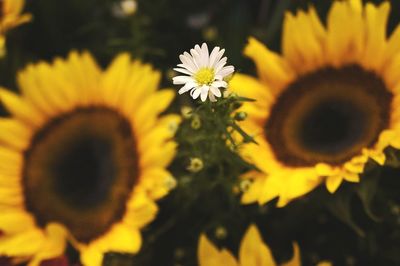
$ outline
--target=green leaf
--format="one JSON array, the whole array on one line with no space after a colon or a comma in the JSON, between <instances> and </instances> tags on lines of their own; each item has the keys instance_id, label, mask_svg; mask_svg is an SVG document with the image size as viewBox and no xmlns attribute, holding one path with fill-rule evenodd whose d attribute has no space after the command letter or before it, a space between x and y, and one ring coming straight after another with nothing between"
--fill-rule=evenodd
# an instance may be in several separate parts
<instances>
[{"instance_id":1,"label":"green leaf","mask_svg":"<svg viewBox=\"0 0 400 266\"><path fill-rule=\"evenodd\" d=\"M362 177L361 181L355 188L356 193L361 201L365 212L368 216L369 217L376 222L380 222L382 219L376 215L372 212L372 206L371 208L372 203L377 191L380 175L380 170L379 172L380 167L376 167L375 170L367 174Z\"/></svg>"},{"instance_id":2,"label":"green leaf","mask_svg":"<svg viewBox=\"0 0 400 266\"><path fill-rule=\"evenodd\" d=\"M400 168L400 151L392 147L388 147L385 151L386 159L385 165L391 167L396 168Z\"/></svg>"},{"instance_id":3,"label":"green leaf","mask_svg":"<svg viewBox=\"0 0 400 266\"><path fill-rule=\"evenodd\" d=\"M257 144L258 144L254 139L254 138L249 135L243 130L235 123L232 123L231 125L233 129L235 129L243 138L245 143L251 142Z\"/></svg>"},{"instance_id":4,"label":"green leaf","mask_svg":"<svg viewBox=\"0 0 400 266\"><path fill-rule=\"evenodd\" d=\"M337 192L336 192L327 203L328 208L331 213L340 220L346 224L350 227L361 237L365 237L365 232L353 221L351 213L351 205L352 191L350 191L346 190L346 191L341 190Z\"/></svg>"},{"instance_id":5,"label":"green leaf","mask_svg":"<svg viewBox=\"0 0 400 266\"><path fill-rule=\"evenodd\" d=\"M257 101L255 99L239 96L236 97L238 101L247 102L253 102Z\"/></svg>"}]
</instances>

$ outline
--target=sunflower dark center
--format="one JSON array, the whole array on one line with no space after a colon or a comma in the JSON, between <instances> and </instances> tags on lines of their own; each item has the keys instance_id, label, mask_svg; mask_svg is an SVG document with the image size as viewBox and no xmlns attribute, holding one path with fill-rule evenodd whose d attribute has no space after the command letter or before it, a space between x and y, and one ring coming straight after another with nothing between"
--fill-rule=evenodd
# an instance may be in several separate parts
<instances>
[{"instance_id":1,"label":"sunflower dark center","mask_svg":"<svg viewBox=\"0 0 400 266\"><path fill-rule=\"evenodd\" d=\"M111 225L121 220L124 213L126 204L138 174L137 158L134 139L129 121L115 111L105 108L94 107L83 109L79 109L52 120L36 133L32 140L30 148L26 151L23 178L27 209L34 215L38 224L44 226L50 222L58 222L64 224L79 241L88 242L106 232Z\"/></svg>"},{"instance_id":2,"label":"sunflower dark center","mask_svg":"<svg viewBox=\"0 0 400 266\"><path fill-rule=\"evenodd\" d=\"M325 68L299 78L287 87L274 104L266 124L265 136L270 144L278 160L288 166L311 166L323 161L332 165L339 165L355 156L364 148L374 146L382 130L388 127L390 116L390 108L392 100L392 95L387 89L383 81L373 73L367 71L356 65L349 65L341 68Z\"/></svg>"}]
</instances>

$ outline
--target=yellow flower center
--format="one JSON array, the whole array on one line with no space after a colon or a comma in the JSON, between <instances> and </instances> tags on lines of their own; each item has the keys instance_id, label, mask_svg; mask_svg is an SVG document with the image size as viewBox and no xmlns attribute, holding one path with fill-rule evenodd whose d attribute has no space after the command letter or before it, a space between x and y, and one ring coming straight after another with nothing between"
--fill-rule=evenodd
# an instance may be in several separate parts
<instances>
[{"instance_id":1,"label":"yellow flower center","mask_svg":"<svg viewBox=\"0 0 400 266\"><path fill-rule=\"evenodd\" d=\"M198 84L205 85L210 85L214 80L215 74L213 69L209 68L201 68L194 76L195 79Z\"/></svg>"}]
</instances>

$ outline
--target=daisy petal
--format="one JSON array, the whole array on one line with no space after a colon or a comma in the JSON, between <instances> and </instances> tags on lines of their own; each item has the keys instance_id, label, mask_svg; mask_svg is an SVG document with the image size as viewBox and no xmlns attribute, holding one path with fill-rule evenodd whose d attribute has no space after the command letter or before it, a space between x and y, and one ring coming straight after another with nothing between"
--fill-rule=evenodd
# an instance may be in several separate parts
<instances>
[{"instance_id":1,"label":"daisy petal","mask_svg":"<svg viewBox=\"0 0 400 266\"><path fill-rule=\"evenodd\" d=\"M203 43L201 48L202 52L201 57L201 66L203 67L208 66L209 60L209 54L208 47L206 43Z\"/></svg>"},{"instance_id":2,"label":"daisy petal","mask_svg":"<svg viewBox=\"0 0 400 266\"><path fill-rule=\"evenodd\" d=\"M177 85L186 84L188 82L194 81L192 77L190 76L178 76L173 78L173 84Z\"/></svg>"},{"instance_id":3,"label":"daisy petal","mask_svg":"<svg viewBox=\"0 0 400 266\"><path fill-rule=\"evenodd\" d=\"M224 77L228 76L234 72L234 67L232 66L226 66L222 68L217 74L218 75L222 75L220 76Z\"/></svg>"},{"instance_id":4,"label":"daisy petal","mask_svg":"<svg viewBox=\"0 0 400 266\"><path fill-rule=\"evenodd\" d=\"M212 84L212 86L213 86L217 88L222 87L226 88L227 86L227 82L220 80L216 81L215 80Z\"/></svg>"},{"instance_id":5,"label":"daisy petal","mask_svg":"<svg viewBox=\"0 0 400 266\"><path fill-rule=\"evenodd\" d=\"M179 57L181 61L187 69L193 72L195 72L197 69L192 60L190 56L186 51L184 54L179 56Z\"/></svg>"},{"instance_id":6,"label":"daisy petal","mask_svg":"<svg viewBox=\"0 0 400 266\"><path fill-rule=\"evenodd\" d=\"M197 99L199 96L201 92L201 88L199 87L195 88L195 89L191 91L191 95L193 99Z\"/></svg>"},{"instance_id":7,"label":"daisy petal","mask_svg":"<svg viewBox=\"0 0 400 266\"><path fill-rule=\"evenodd\" d=\"M220 61L225 51L225 49L221 49L217 55L215 59L214 64L211 66L215 68L216 64Z\"/></svg>"},{"instance_id":8,"label":"daisy petal","mask_svg":"<svg viewBox=\"0 0 400 266\"><path fill-rule=\"evenodd\" d=\"M209 98L211 102L216 102L217 100L214 95L210 90L209 93Z\"/></svg>"},{"instance_id":9,"label":"daisy petal","mask_svg":"<svg viewBox=\"0 0 400 266\"><path fill-rule=\"evenodd\" d=\"M194 62L195 62L197 69L198 70L201 66L200 61L201 63L201 50L199 51L195 49L191 49L190 52L192 56Z\"/></svg>"},{"instance_id":10,"label":"daisy petal","mask_svg":"<svg viewBox=\"0 0 400 266\"><path fill-rule=\"evenodd\" d=\"M201 88L201 96L200 96L202 101L204 102L207 98L209 89L209 86L205 85L204 84Z\"/></svg>"},{"instance_id":11,"label":"daisy petal","mask_svg":"<svg viewBox=\"0 0 400 266\"><path fill-rule=\"evenodd\" d=\"M220 48L219 47L215 47L212 51L210 56L209 61L208 67L211 68L212 68L215 63L220 50Z\"/></svg>"},{"instance_id":12,"label":"daisy petal","mask_svg":"<svg viewBox=\"0 0 400 266\"><path fill-rule=\"evenodd\" d=\"M177 92L180 94L182 94L188 91L197 86L197 84L195 82L191 81L187 83Z\"/></svg>"},{"instance_id":13,"label":"daisy petal","mask_svg":"<svg viewBox=\"0 0 400 266\"><path fill-rule=\"evenodd\" d=\"M218 73L219 73L219 72L225 65L227 61L227 57L222 58L216 65L215 68L215 72Z\"/></svg>"},{"instance_id":14,"label":"daisy petal","mask_svg":"<svg viewBox=\"0 0 400 266\"><path fill-rule=\"evenodd\" d=\"M212 92L213 96L215 95L216 97L220 97L222 96L221 91L217 88L213 86L210 86L210 91Z\"/></svg>"},{"instance_id":15,"label":"daisy petal","mask_svg":"<svg viewBox=\"0 0 400 266\"><path fill-rule=\"evenodd\" d=\"M191 75L194 73L186 69L180 68L173 68L174 71L189 75Z\"/></svg>"}]
</instances>

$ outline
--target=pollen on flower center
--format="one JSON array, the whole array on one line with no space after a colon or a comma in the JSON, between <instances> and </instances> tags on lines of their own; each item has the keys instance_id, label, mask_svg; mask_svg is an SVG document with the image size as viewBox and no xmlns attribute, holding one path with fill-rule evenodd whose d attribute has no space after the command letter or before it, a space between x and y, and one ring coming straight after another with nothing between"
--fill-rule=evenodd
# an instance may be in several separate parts
<instances>
[{"instance_id":1,"label":"pollen on flower center","mask_svg":"<svg viewBox=\"0 0 400 266\"><path fill-rule=\"evenodd\" d=\"M202 68L194 75L195 79L198 84L206 85L210 85L214 80L215 74L213 69L209 68Z\"/></svg>"}]
</instances>

